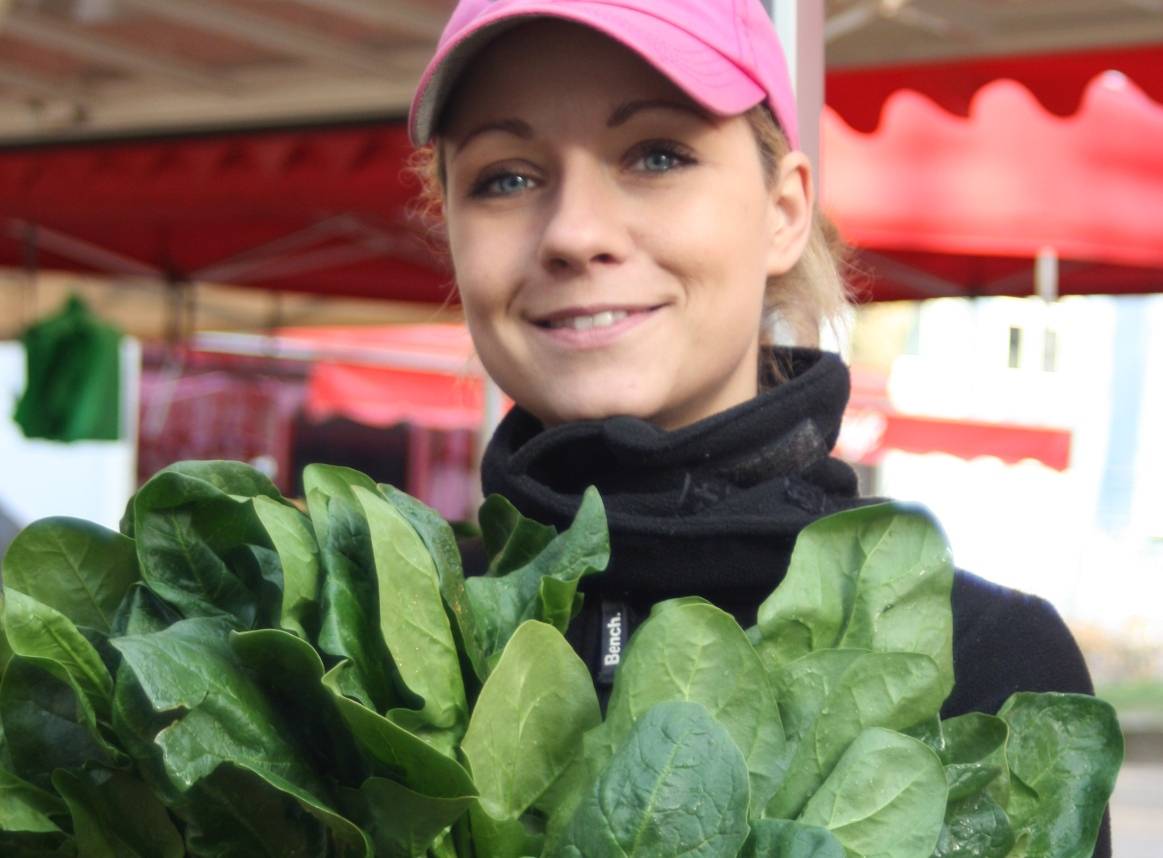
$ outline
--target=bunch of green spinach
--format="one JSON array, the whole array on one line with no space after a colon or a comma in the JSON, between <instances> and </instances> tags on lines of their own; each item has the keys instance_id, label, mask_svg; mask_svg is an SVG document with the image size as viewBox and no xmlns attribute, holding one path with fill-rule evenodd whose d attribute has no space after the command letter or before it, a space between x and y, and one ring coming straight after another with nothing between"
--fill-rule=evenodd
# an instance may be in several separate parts
<instances>
[{"instance_id":1,"label":"bunch of green spinach","mask_svg":"<svg viewBox=\"0 0 1163 858\"><path fill-rule=\"evenodd\" d=\"M524 518L501 497L488 498L479 514L488 574L466 578L451 526L410 496L349 469L315 465L305 471L306 512L284 499L267 479L238 462L186 462L156 474L132 499L119 533L74 519L43 519L21 532L5 556L0 667L0 855L95 858L418 856L425 858L674 858L876 858L1088 856L1121 759L1121 735L1110 707L1092 697L1018 693L994 716L975 713L941 722L937 712L952 686L949 555L936 524L916 509L885 504L820 520L801 534L788 573L747 632L722 610L694 597L661 603L630 640L604 718L588 671L562 635L581 604L578 581L608 564L609 544L602 502L590 489L571 527L560 533Z\"/></svg>"}]
</instances>

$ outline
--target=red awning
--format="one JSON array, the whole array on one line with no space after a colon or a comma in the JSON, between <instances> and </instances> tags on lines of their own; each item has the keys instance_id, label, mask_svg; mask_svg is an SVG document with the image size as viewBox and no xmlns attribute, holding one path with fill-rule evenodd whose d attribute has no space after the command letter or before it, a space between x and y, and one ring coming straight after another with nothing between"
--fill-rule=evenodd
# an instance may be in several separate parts
<instances>
[{"instance_id":1,"label":"red awning","mask_svg":"<svg viewBox=\"0 0 1163 858\"><path fill-rule=\"evenodd\" d=\"M870 465L877 464L888 450L915 453L942 453L969 460L980 457L994 457L1010 464L1032 459L1058 471L1068 468L1070 460L1071 433L1064 429L993 423L969 420L952 420L903 414L854 406L846 412L837 450L838 454L849 461Z\"/></svg>"},{"instance_id":2,"label":"red awning","mask_svg":"<svg viewBox=\"0 0 1163 858\"><path fill-rule=\"evenodd\" d=\"M849 240L866 252L860 265L871 274L870 296L881 299L952 294L1030 294L1032 255L1052 245L1063 260L1060 292L1143 292L1163 289L1163 173L1158 155L1163 109L1156 100L1163 88L1163 48L1153 47L1041 57L1016 57L830 74L822 147L825 206ZM417 187L405 179L409 146L402 126L373 125L234 133L160 139L0 149L0 265L145 275L176 281L201 280L334 295L442 303L449 298L450 278L424 221L408 208ZM870 127L884 108L878 131L867 136L849 126ZM994 80L1008 74L1020 82Z\"/></svg>"},{"instance_id":3,"label":"red awning","mask_svg":"<svg viewBox=\"0 0 1163 858\"><path fill-rule=\"evenodd\" d=\"M1077 113L1064 119L1045 112L1030 92L1014 81L994 81L976 93L967 118L955 117L916 92L900 91L889 97L879 129L872 135L853 130L830 108L822 119L823 205L850 243L871 254L865 260L876 298L923 297L945 294L1032 294L1032 260L1043 248L1052 248L1063 262L1059 292L1146 292L1163 290L1163 192L1163 108L1118 73L1108 73L1090 82Z\"/></svg>"},{"instance_id":4,"label":"red awning","mask_svg":"<svg viewBox=\"0 0 1163 858\"><path fill-rule=\"evenodd\" d=\"M323 357L311 365L304 411L316 422L340 416L370 426L384 427L404 423L440 430L478 430L482 424L484 404L483 375L465 326L432 324L375 328L283 328L277 334L280 348L313 349Z\"/></svg>"},{"instance_id":5,"label":"red awning","mask_svg":"<svg viewBox=\"0 0 1163 858\"><path fill-rule=\"evenodd\" d=\"M1043 109L1061 117L1070 116L1077 111L1092 80L1108 70L1117 70L1133 81L1138 88L1155 101L1163 104L1163 45L1153 44L1144 46L1124 46L1111 49L1049 53L1019 56L991 56L962 60L830 70L826 78L827 104L850 126L862 132L871 132L880 124L883 107L893 94L903 90L921 94L949 113L967 117L979 89L998 79L1015 80L1031 93Z\"/></svg>"},{"instance_id":6,"label":"red awning","mask_svg":"<svg viewBox=\"0 0 1163 858\"><path fill-rule=\"evenodd\" d=\"M441 303L448 297L450 279L420 218L408 209L418 186L406 178L405 163L412 149L401 125L378 125L235 133L148 140L68 144L46 147L0 149L0 265L21 266L32 264L45 268L262 286L275 289Z\"/></svg>"}]
</instances>

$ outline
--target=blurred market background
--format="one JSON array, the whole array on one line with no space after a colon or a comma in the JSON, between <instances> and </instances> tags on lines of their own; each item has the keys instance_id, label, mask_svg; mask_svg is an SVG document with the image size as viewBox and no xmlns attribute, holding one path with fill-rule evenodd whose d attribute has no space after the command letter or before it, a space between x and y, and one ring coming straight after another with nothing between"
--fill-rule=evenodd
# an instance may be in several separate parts
<instances>
[{"instance_id":1,"label":"blurred market background","mask_svg":"<svg viewBox=\"0 0 1163 858\"><path fill-rule=\"evenodd\" d=\"M475 466L482 442L507 405L477 364L459 318L437 227L415 207L402 120L415 82L452 0L0 0L0 545L33 518L67 513L115 526L130 492L147 475L177 458L236 458L253 462L292 494L304 463L348 463L423 498L449 518L469 518L478 500ZM1053 601L1083 645L1100 690L1120 708L1130 759L1114 802L1116 856L1163 855L1163 345L1163 0L831 0L776 4L773 17L792 51L810 148L822 174L822 205L854 248L853 277L860 305L831 338L852 362L854 390L838 453L858 466L866 492L925 502L947 527L959 566ZM26 364L67 344L54 376L79 386L61 401L37 379L29 400Z\"/></svg>"}]
</instances>

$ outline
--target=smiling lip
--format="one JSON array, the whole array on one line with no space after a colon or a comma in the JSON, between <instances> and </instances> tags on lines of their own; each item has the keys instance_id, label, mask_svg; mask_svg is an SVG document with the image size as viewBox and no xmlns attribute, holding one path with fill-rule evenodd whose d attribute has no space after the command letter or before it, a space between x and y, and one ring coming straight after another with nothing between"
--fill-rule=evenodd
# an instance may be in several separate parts
<instances>
[{"instance_id":1,"label":"smiling lip","mask_svg":"<svg viewBox=\"0 0 1163 858\"><path fill-rule=\"evenodd\" d=\"M630 330L651 319L662 306L595 305L569 308L532 319L538 331L557 345L572 348L597 348L615 342Z\"/></svg>"}]
</instances>

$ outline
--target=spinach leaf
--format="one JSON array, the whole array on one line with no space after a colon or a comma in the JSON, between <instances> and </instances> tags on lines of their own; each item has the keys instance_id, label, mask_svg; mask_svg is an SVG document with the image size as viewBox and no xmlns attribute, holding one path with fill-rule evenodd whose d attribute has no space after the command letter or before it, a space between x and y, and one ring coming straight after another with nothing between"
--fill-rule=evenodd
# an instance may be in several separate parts
<instances>
[{"instance_id":1,"label":"spinach leaf","mask_svg":"<svg viewBox=\"0 0 1163 858\"><path fill-rule=\"evenodd\" d=\"M277 554L282 573L282 593L279 626L306 640L313 639L318 620L318 599L321 573L317 545L308 519L297 510L264 496L253 498L254 510Z\"/></svg>"},{"instance_id":2,"label":"spinach leaf","mask_svg":"<svg viewBox=\"0 0 1163 858\"><path fill-rule=\"evenodd\" d=\"M930 657L940 669L945 697L952 688L952 622L949 604L954 571L948 546L935 520L925 511L896 504L881 504L845 511L813 522L799 534L785 579L758 609L757 647L772 671L818 649L849 648L919 653Z\"/></svg>"},{"instance_id":3,"label":"spinach leaf","mask_svg":"<svg viewBox=\"0 0 1163 858\"><path fill-rule=\"evenodd\" d=\"M252 555L248 558L244 550L249 544L270 548L266 533L256 515L249 496L238 495L227 489L257 490L262 485L250 485L261 475L250 476L249 469L227 466L238 463L197 463L205 467L189 467L192 463L182 463L158 473L139 490L132 502L133 530L142 578L156 594L188 617L229 615L242 628L252 627L259 616L262 582Z\"/></svg>"},{"instance_id":4,"label":"spinach leaf","mask_svg":"<svg viewBox=\"0 0 1163 858\"><path fill-rule=\"evenodd\" d=\"M506 820L498 820L489 815L479 802L474 802L469 811L471 839L471 850L474 858L522 858L529 855L542 855L544 839L540 832L529 830L522 819Z\"/></svg>"},{"instance_id":5,"label":"spinach leaf","mask_svg":"<svg viewBox=\"0 0 1163 858\"><path fill-rule=\"evenodd\" d=\"M232 762L261 774L268 773L308 789L319 789L313 773L304 766L296 749L288 742L279 717L232 652L228 638L232 626L225 619L197 618L182 621L158 633L121 637L114 642L155 711L185 713L158 734L155 741L163 751L167 771L177 784L188 788L223 762Z\"/></svg>"},{"instance_id":6,"label":"spinach leaf","mask_svg":"<svg viewBox=\"0 0 1163 858\"><path fill-rule=\"evenodd\" d=\"M332 694L341 715L359 746L379 767L378 774L393 777L416 792L434 797L455 799L476 795L476 789L464 768L455 760L394 721L388 719L343 694L341 673L350 667L348 662L343 662L324 676L321 683Z\"/></svg>"},{"instance_id":7,"label":"spinach leaf","mask_svg":"<svg viewBox=\"0 0 1163 858\"><path fill-rule=\"evenodd\" d=\"M0 830L0 853L7 858L76 858L77 853L73 839L63 833L32 833L20 832L10 833Z\"/></svg>"},{"instance_id":8,"label":"spinach leaf","mask_svg":"<svg viewBox=\"0 0 1163 858\"><path fill-rule=\"evenodd\" d=\"M738 858L846 858L845 850L839 841L828 830L794 821L781 819L762 819L753 823L751 832Z\"/></svg>"},{"instance_id":9,"label":"spinach leaf","mask_svg":"<svg viewBox=\"0 0 1163 858\"><path fill-rule=\"evenodd\" d=\"M986 793L978 793L955 801L950 799L947 807L945 821L936 847L932 858L1007 858L1015 842L1015 835L1009 819L1003 808Z\"/></svg>"},{"instance_id":10,"label":"spinach leaf","mask_svg":"<svg viewBox=\"0 0 1163 858\"><path fill-rule=\"evenodd\" d=\"M1005 749L1009 731L1004 719L975 712L942 721L942 733L945 738L944 749L938 752L946 768L950 802L958 801L986 790L994 800L1003 807L1008 803L1009 775Z\"/></svg>"},{"instance_id":11,"label":"spinach leaf","mask_svg":"<svg viewBox=\"0 0 1163 858\"><path fill-rule=\"evenodd\" d=\"M143 634L161 630L182 619L181 615L156 595L144 583L138 582L130 587L119 607L114 622L114 636L122 636L128 634Z\"/></svg>"},{"instance_id":12,"label":"spinach leaf","mask_svg":"<svg viewBox=\"0 0 1163 858\"><path fill-rule=\"evenodd\" d=\"M850 745L824 783L809 801L798 820L804 824L828 828L849 852L867 858L929 858L940 836L946 801L945 777L939 758L928 746L918 740L882 728L871 728L861 733Z\"/></svg>"},{"instance_id":13,"label":"spinach leaf","mask_svg":"<svg viewBox=\"0 0 1163 858\"><path fill-rule=\"evenodd\" d=\"M57 834L61 830L51 817L60 817L66 814L67 810L63 802L57 796L22 779L12 772L0 767L0 832Z\"/></svg>"},{"instance_id":14,"label":"spinach leaf","mask_svg":"<svg viewBox=\"0 0 1163 858\"><path fill-rule=\"evenodd\" d=\"M424 542L436 568L443 600L454 621L453 629L459 651L463 653L477 681L482 683L487 675L486 660L479 635L478 624L468 600L459 548L452 527L434 510L392 486L380 484L379 488L382 494L411 525Z\"/></svg>"},{"instance_id":15,"label":"spinach leaf","mask_svg":"<svg viewBox=\"0 0 1163 858\"><path fill-rule=\"evenodd\" d=\"M32 660L58 678L69 683L77 692L93 716L90 720L92 728L96 733L95 719L108 720L112 691L112 679L96 650L65 615L14 589L5 590L4 609L5 634L13 654Z\"/></svg>"},{"instance_id":16,"label":"spinach leaf","mask_svg":"<svg viewBox=\"0 0 1163 858\"><path fill-rule=\"evenodd\" d=\"M120 753L100 736L90 709L86 709L74 686L47 671L43 662L16 658L0 683L0 714L9 748L12 772L46 790L51 787L51 775L56 768L79 769L89 763L115 765L122 761Z\"/></svg>"},{"instance_id":17,"label":"spinach leaf","mask_svg":"<svg viewBox=\"0 0 1163 858\"><path fill-rule=\"evenodd\" d=\"M483 686L461 746L485 811L497 820L517 819L560 777L579 750L582 734L600 722L600 710L588 669L556 630L542 623L530 621L521 625L507 644L494 671Z\"/></svg>"},{"instance_id":18,"label":"spinach leaf","mask_svg":"<svg viewBox=\"0 0 1163 858\"><path fill-rule=\"evenodd\" d=\"M396 509L379 494L355 485L352 489L368 521L377 581L380 631L406 688L423 700L423 707L416 717L420 723L460 736L467 721L467 706L459 659L451 627L444 609L434 563L418 534Z\"/></svg>"},{"instance_id":19,"label":"spinach leaf","mask_svg":"<svg viewBox=\"0 0 1163 858\"><path fill-rule=\"evenodd\" d=\"M374 492L376 483L356 470L311 464L304 471L303 478L311 521L320 551L320 559L324 574L320 597L319 649L331 657L330 667L347 659L349 666L335 676L343 681L341 692L380 712L384 712L401 702L393 680L391 659L379 627L379 611L375 569L368 525L353 489L357 486Z\"/></svg>"},{"instance_id":20,"label":"spinach leaf","mask_svg":"<svg viewBox=\"0 0 1163 858\"><path fill-rule=\"evenodd\" d=\"M12 650L7 638L4 619L4 608L3 583L0 579L0 678L2 678L13 656Z\"/></svg>"},{"instance_id":21,"label":"spinach leaf","mask_svg":"<svg viewBox=\"0 0 1163 858\"><path fill-rule=\"evenodd\" d=\"M929 657L912 653L897 653L839 649L817 651L788 664L776 673L775 691L788 741L787 777L766 809L767 815L790 818L796 815L833 769L851 744L868 727L882 727L897 730L915 725L937 712L944 696L940 671Z\"/></svg>"},{"instance_id":22,"label":"spinach leaf","mask_svg":"<svg viewBox=\"0 0 1163 858\"><path fill-rule=\"evenodd\" d=\"M112 712L112 725L120 744L132 761L138 773L150 786L167 806L173 806L181 797L183 793L167 774L160 747L154 741L161 730L179 717L177 712L157 713L152 706L130 667L123 661L117 671Z\"/></svg>"},{"instance_id":23,"label":"spinach leaf","mask_svg":"<svg viewBox=\"0 0 1163 858\"><path fill-rule=\"evenodd\" d=\"M284 503L285 501L275 485L268 477L251 466L243 462L230 460L187 460L173 463L158 473L179 474L210 485L222 493L238 499L264 497Z\"/></svg>"},{"instance_id":24,"label":"spinach leaf","mask_svg":"<svg viewBox=\"0 0 1163 858\"><path fill-rule=\"evenodd\" d=\"M174 810L185 822L186 858L332 858L335 853L330 844L327 828L290 796L274 788L254 773L227 764L220 766L190 789L179 799ZM349 850L339 855L352 854Z\"/></svg>"},{"instance_id":25,"label":"spinach leaf","mask_svg":"<svg viewBox=\"0 0 1163 858\"><path fill-rule=\"evenodd\" d=\"M1112 706L1088 695L1057 693L1017 693L1009 698L998 713L1011 730L1006 752L1013 782L1007 810L1026 856L1053 856L1057 858L1084 858L1092 853L1104 809L1110 797L1123 754L1123 738Z\"/></svg>"},{"instance_id":26,"label":"spinach leaf","mask_svg":"<svg viewBox=\"0 0 1163 858\"><path fill-rule=\"evenodd\" d=\"M78 774L59 769L53 776L53 785L67 804L71 815L79 852L86 858L184 858L185 852L181 836L165 809L150 789L138 779L124 772L90 771Z\"/></svg>"},{"instance_id":27,"label":"spinach leaf","mask_svg":"<svg viewBox=\"0 0 1163 858\"><path fill-rule=\"evenodd\" d=\"M735 858L748 836L749 785L745 759L725 728L713 719L703 705L682 700L657 704L635 723L624 744L620 746L574 813L559 842L548 845L545 858L580 858L584 856L611 855L639 858L682 855L697 858Z\"/></svg>"},{"instance_id":28,"label":"spinach leaf","mask_svg":"<svg viewBox=\"0 0 1163 858\"><path fill-rule=\"evenodd\" d=\"M366 835L325 803L326 787L307 763L303 751L289 738L294 734L236 658L227 639L231 624L223 619L199 618L182 621L163 631L147 635L124 637L114 641L156 711L183 710L183 715L158 733L154 741L161 747L166 773L182 790L191 788L225 762L253 772L269 785L291 797L308 813L327 825L333 837L351 852L371 855Z\"/></svg>"},{"instance_id":29,"label":"spinach leaf","mask_svg":"<svg viewBox=\"0 0 1163 858\"><path fill-rule=\"evenodd\" d=\"M659 603L633 636L618 671L609 704L606 729L610 743L621 744L632 724L655 704L675 699L701 703L727 731L744 755L749 769L753 815L757 815L772 797L783 778L785 761L785 739L775 695L760 659L733 617L701 599Z\"/></svg>"},{"instance_id":30,"label":"spinach leaf","mask_svg":"<svg viewBox=\"0 0 1163 858\"><path fill-rule=\"evenodd\" d=\"M411 858L424 853L449 826L464 814L473 801L471 797L445 798L422 795L394 781L382 778L369 778L356 790L350 789L344 790L344 806L348 816L369 833L376 850L377 858Z\"/></svg>"},{"instance_id":31,"label":"spinach leaf","mask_svg":"<svg viewBox=\"0 0 1163 858\"><path fill-rule=\"evenodd\" d=\"M541 615L541 579L551 576L576 589L577 582L586 575L605 570L609 560L609 541L604 507L596 491L591 488L585 494L578 512L570 528L555 537L529 562L504 576L494 577L483 576L471 577L465 582L468 599L479 622L478 628L485 656L491 666L517 627L528 619L548 619ZM554 599L561 600L562 594L557 592ZM558 617L561 612L554 610L554 616Z\"/></svg>"},{"instance_id":32,"label":"spinach leaf","mask_svg":"<svg viewBox=\"0 0 1163 858\"><path fill-rule=\"evenodd\" d=\"M499 495L490 495L483 503L478 515L484 547L489 560L488 576L500 576L508 574L528 564L547 547L557 535L555 528L534 521L525 517L506 499Z\"/></svg>"},{"instance_id":33,"label":"spinach leaf","mask_svg":"<svg viewBox=\"0 0 1163 858\"><path fill-rule=\"evenodd\" d=\"M338 710L334 697L323 685L324 666L316 650L295 634L279 629L261 629L230 634L230 646L239 662L260 687L265 698L276 711L294 714L283 722L309 767L317 771L327 771L332 778L347 782L358 782L368 775L355 741Z\"/></svg>"},{"instance_id":34,"label":"spinach leaf","mask_svg":"<svg viewBox=\"0 0 1163 858\"><path fill-rule=\"evenodd\" d=\"M32 523L18 534L4 554L2 578L5 586L21 592L67 616L73 623L107 635L112 633L117 610L128 588L139 578L134 544L130 539L93 523L73 518L48 518Z\"/></svg>"}]
</instances>

